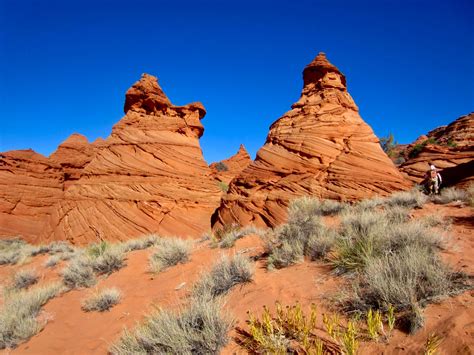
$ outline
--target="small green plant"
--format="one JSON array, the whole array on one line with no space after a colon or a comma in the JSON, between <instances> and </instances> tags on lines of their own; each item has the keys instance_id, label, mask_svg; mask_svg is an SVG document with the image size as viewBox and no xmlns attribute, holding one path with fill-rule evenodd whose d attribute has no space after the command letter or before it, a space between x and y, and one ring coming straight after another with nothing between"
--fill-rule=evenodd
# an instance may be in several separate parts
<instances>
[{"instance_id":1,"label":"small green plant","mask_svg":"<svg viewBox=\"0 0 474 355\"><path fill-rule=\"evenodd\" d=\"M356 324L354 321L349 321L347 325L347 328L342 337L342 343L345 354L349 355L353 355L357 354L357 351L359 347L359 343L357 339L358 335L358 332Z\"/></svg>"},{"instance_id":2,"label":"small green plant","mask_svg":"<svg viewBox=\"0 0 474 355\"><path fill-rule=\"evenodd\" d=\"M368 310L366 320L367 324L367 328L370 338L375 341L378 341L379 337L380 334L383 333L383 325L381 312L378 310L374 311L371 309Z\"/></svg>"},{"instance_id":3,"label":"small green plant","mask_svg":"<svg viewBox=\"0 0 474 355\"><path fill-rule=\"evenodd\" d=\"M415 158L423 151L424 147L428 144L439 144L437 140L433 138L429 138L424 141L413 146L409 153L408 154L409 158Z\"/></svg>"},{"instance_id":4,"label":"small green plant","mask_svg":"<svg viewBox=\"0 0 474 355\"><path fill-rule=\"evenodd\" d=\"M220 190L223 192L227 193L229 189L229 185L222 181L218 181L217 184Z\"/></svg>"},{"instance_id":5,"label":"small green plant","mask_svg":"<svg viewBox=\"0 0 474 355\"><path fill-rule=\"evenodd\" d=\"M87 254L91 256L92 257L98 257L102 255L110 248L110 244L106 241L100 241L100 242L89 245L87 249L86 250Z\"/></svg>"},{"instance_id":6,"label":"small green plant","mask_svg":"<svg viewBox=\"0 0 474 355\"><path fill-rule=\"evenodd\" d=\"M393 304L389 304L387 308L387 320L389 331L391 332L394 328L396 320L395 309L392 305Z\"/></svg>"},{"instance_id":7,"label":"small green plant","mask_svg":"<svg viewBox=\"0 0 474 355\"><path fill-rule=\"evenodd\" d=\"M335 340L339 339L339 316L337 313L330 316L323 314L323 323L329 336Z\"/></svg>"}]
</instances>

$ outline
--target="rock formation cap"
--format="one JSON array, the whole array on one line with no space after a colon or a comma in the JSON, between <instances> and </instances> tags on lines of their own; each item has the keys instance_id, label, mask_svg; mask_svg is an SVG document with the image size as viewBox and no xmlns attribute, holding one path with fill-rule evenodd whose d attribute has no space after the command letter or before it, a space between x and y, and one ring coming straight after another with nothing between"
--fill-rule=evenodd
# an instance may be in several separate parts
<instances>
[{"instance_id":1,"label":"rock formation cap","mask_svg":"<svg viewBox=\"0 0 474 355\"><path fill-rule=\"evenodd\" d=\"M327 72L333 72L339 74L341 77L341 81L345 87L346 85L346 80L344 75L340 72L338 68L328 61L324 52L320 52L311 63L306 66L303 72L304 86L305 86L311 83L315 83L324 76Z\"/></svg>"},{"instance_id":2,"label":"rock formation cap","mask_svg":"<svg viewBox=\"0 0 474 355\"><path fill-rule=\"evenodd\" d=\"M148 113L165 108L171 105L171 103L159 85L157 77L144 73L142 75L140 80L133 84L133 85L126 93L126 98L124 108L125 113L132 109L135 110L143 109Z\"/></svg>"}]
</instances>

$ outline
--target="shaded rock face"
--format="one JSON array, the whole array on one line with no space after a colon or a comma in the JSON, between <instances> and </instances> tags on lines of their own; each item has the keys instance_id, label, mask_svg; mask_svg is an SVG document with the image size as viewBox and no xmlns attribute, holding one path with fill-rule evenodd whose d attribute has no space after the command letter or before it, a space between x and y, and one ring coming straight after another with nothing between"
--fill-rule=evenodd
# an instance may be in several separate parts
<instances>
[{"instance_id":1,"label":"shaded rock face","mask_svg":"<svg viewBox=\"0 0 474 355\"><path fill-rule=\"evenodd\" d=\"M300 99L292 105L292 109L271 125L265 145L258 151L256 159L237 177L231 182L228 193L223 199L219 208L213 216L213 225L218 226L233 223L274 226L284 221L286 217L286 209L290 201L298 196L309 195L325 199L354 200L369 197L376 194L387 195L394 191L407 189L412 185L403 177L380 147L378 139L370 128L359 115L358 108L346 88L346 80L343 74L320 53L303 71L304 85Z\"/></svg>"},{"instance_id":2,"label":"shaded rock face","mask_svg":"<svg viewBox=\"0 0 474 355\"><path fill-rule=\"evenodd\" d=\"M111 134L107 139L88 145L82 136L74 135L61 145L50 159L43 158L56 168L63 181L58 182L58 188L62 195L50 206L44 227L36 230L36 239L42 241L67 239L74 243L85 243L100 239L123 240L154 232L166 235L198 236L210 228L210 216L219 204L220 192L203 157L198 138L203 134L203 127L200 121L205 115L204 107L198 102L183 106L172 105L159 86L156 77L144 75L126 94L125 115L114 127ZM27 170L13 171L13 176L31 173Z\"/></svg>"},{"instance_id":3,"label":"shaded rock face","mask_svg":"<svg viewBox=\"0 0 474 355\"><path fill-rule=\"evenodd\" d=\"M223 161L210 164L212 175L216 180L223 182L227 184L235 177L241 173L252 161L250 156L244 146L241 144L237 153L231 157Z\"/></svg>"},{"instance_id":4,"label":"shaded rock face","mask_svg":"<svg viewBox=\"0 0 474 355\"><path fill-rule=\"evenodd\" d=\"M448 125L439 127L429 132L426 136L422 136L398 153L407 160L399 168L409 179L415 183L421 183L431 163L440 169L444 186L466 186L474 181L474 112L457 119ZM418 154L413 154L413 149L418 149Z\"/></svg>"}]
</instances>

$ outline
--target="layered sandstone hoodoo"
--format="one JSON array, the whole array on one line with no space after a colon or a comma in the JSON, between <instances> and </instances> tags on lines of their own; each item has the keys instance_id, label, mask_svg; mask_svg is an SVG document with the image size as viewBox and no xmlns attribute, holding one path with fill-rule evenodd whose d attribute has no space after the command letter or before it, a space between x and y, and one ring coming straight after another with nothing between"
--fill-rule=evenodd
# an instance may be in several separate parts
<instances>
[{"instance_id":1,"label":"layered sandstone hoodoo","mask_svg":"<svg viewBox=\"0 0 474 355\"><path fill-rule=\"evenodd\" d=\"M235 177L241 173L252 161L250 156L244 146L241 144L237 153L231 157L225 160L218 162L210 164L210 169L211 167L213 177L217 180L223 182L227 184Z\"/></svg>"},{"instance_id":2,"label":"layered sandstone hoodoo","mask_svg":"<svg viewBox=\"0 0 474 355\"><path fill-rule=\"evenodd\" d=\"M173 106L160 87L155 77L145 74L126 92L125 115L113 128L111 135L106 140L99 140L90 145L84 137L76 134L67 139L49 159L31 152L27 153L18 152L4 153L1 159L1 235L22 235L31 241L69 240L75 243L84 243L102 239L123 240L154 232L165 235L198 236L210 228L210 216L218 206L221 193L203 157L199 142L204 130L200 120L205 116L205 108L199 103L193 103L183 106ZM24 222L28 228L19 226Z\"/></svg>"},{"instance_id":3,"label":"layered sandstone hoodoo","mask_svg":"<svg viewBox=\"0 0 474 355\"><path fill-rule=\"evenodd\" d=\"M399 154L405 158L406 162L400 166L400 170L407 175L409 179L416 183L421 183L428 168L431 163L441 170L444 186L449 186L454 185L461 186L465 186L474 181L474 112L457 119L448 125L439 127L431 131L425 136L418 138L417 141L409 145L403 150Z\"/></svg>"},{"instance_id":4,"label":"layered sandstone hoodoo","mask_svg":"<svg viewBox=\"0 0 474 355\"><path fill-rule=\"evenodd\" d=\"M64 175L60 165L30 149L0 153L0 236L22 236L26 239L31 240L37 237L39 233L46 229L54 205L63 198L63 180Z\"/></svg>"},{"instance_id":5,"label":"layered sandstone hoodoo","mask_svg":"<svg viewBox=\"0 0 474 355\"><path fill-rule=\"evenodd\" d=\"M232 223L265 225L274 226L284 221L289 201L299 196L308 195L326 199L353 200L369 197L376 194L387 195L394 191L408 189L411 184L403 177L380 147L378 139L370 128L359 115L358 108L346 88L346 78L335 66L328 62L324 53L320 53L303 71L304 87L300 98L285 115L272 124L265 145L259 150L255 161L231 182L228 193L223 199L219 208L213 216L213 224L217 226Z\"/></svg>"}]
</instances>

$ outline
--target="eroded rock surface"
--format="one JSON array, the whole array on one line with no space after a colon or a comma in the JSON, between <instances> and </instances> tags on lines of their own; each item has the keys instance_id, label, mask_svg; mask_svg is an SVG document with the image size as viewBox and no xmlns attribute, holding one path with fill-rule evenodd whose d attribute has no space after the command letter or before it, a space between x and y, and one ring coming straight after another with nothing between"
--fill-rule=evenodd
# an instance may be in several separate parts
<instances>
[{"instance_id":1,"label":"eroded rock surface","mask_svg":"<svg viewBox=\"0 0 474 355\"><path fill-rule=\"evenodd\" d=\"M310 195L327 199L350 200L365 198L377 194L386 195L395 191L409 188L411 184L403 177L380 147L378 139L370 128L359 115L358 108L347 90L345 76L320 53L303 71L304 86L300 99L292 105L292 109L271 125L265 145L258 151L256 159L237 177L231 182L228 193L223 199L219 208L213 216L213 224L217 226L233 223L274 226L284 221L286 217L286 209L290 200L303 195Z\"/></svg>"},{"instance_id":2,"label":"eroded rock surface","mask_svg":"<svg viewBox=\"0 0 474 355\"><path fill-rule=\"evenodd\" d=\"M31 204L38 203L34 196L26 196L22 185L15 186L16 200L12 198L6 186L10 183L16 184L16 179L27 179L29 185L50 185L54 186L43 213L30 212L32 220L40 220L41 227L35 231L35 241L69 240L75 243L85 243L101 239L123 240L154 232L166 235L198 236L210 228L210 216L218 205L221 192L211 176L211 171L204 160L199 142L204 130L200 120L205 116L205 110L201 103L193 103L183 106L173 106L160 87L155 77L145 74L126 92L125 115L113 128L111 135L90 145L82 136L74 135L64 142L49 159L42 157L42 164L40 168L32 166L8 167L4 169L2 182L2 194L6 194L6 200L2 195L2 225L15 225L11 212L18 200L20 205L31 200ZM39 177L32 178L38 168L53 176L51 182L48 174L38 173ZM2 167L13 159L8 156L1 160ZM17 229L8 228L9 235ZM17 234L25 234L19 228Z\"/></svg>"},{"instance_id":3,"label":"eroded rock surface","mask_svg":"<svg viewBox=\"0 0 474 355\"><path fill-rule=\"evenodd\" d=\"M406 161L400 166L400 170L411 180L415 183L421 183L431 163L441 170L444 186L450 186L454 185L461 186L466 186L474 181L474 112L457 119L448 125L439 127L429 132L426 136L422 136L413 143L407 146L397 154L404 157Z\"/></svg>"}]
</instances>

